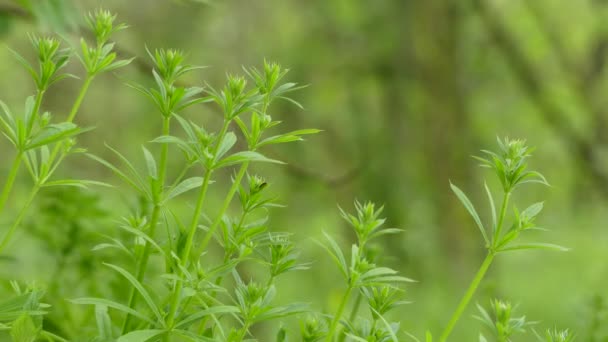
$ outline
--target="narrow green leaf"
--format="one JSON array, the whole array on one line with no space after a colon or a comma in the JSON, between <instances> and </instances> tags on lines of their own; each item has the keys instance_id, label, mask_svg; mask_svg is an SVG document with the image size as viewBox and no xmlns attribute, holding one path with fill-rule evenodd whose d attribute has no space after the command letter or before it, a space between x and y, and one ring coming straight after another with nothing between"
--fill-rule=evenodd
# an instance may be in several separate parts
<instances>
[{"instance_id":1,"label":"narrow green leaf","mask_svg":"<svg viewBox=\"0 0 608 342\"><path fill-rule=\"evenodd\" d=\"M216 158L221 159L235 144L237 140L236 135L232 132L227 132L222 140L217 152Z\"/></svg>"},{"instance_id":2,"label":"narrow green leaf","mask_svg":"<svg viewBox=\"0 0 608 342\"><path fill-rule=\"evenodd\" d=\"M334 239L330 235L323 231L323 233L329 243L329 247L322 243L319 243L330 255L334 260L334 261L339 268L345 279L349 279L348 265L345 258L343 253L338 245Z\"/></svg>"},{"instance_id":3,"label":"narrow green leaf","mask_svg":"<svg viewBox=\"0 0 608 342\"><path fill-rule=\"evenodd\" d=\"M168 191L162 203L164 203L173 198L186 192L201 186L203 182L203 177L192 177L184 180Z\"/></svg>"},{"instance_id":4,"label":"narrow green leaf","mask_svg":"<svg viewBox=\"0 0 608 342\"><path fill-rule=\"evenodd\" d=\"M88 188L89 185L94 185L108 187L113 187L112 185L102 182L90 180L67 179L61 180L46 182L43 185L43 187L62 186L71 186L83 188Z\"/></svg>"},{"instance_id":5,"label":"narrow green leaf","mask_svg":"<svg viewBox=\"0 0 608 342\"><path fill-rule=\"evenodd\" d=\"M545 243L530 243L526 244L523 244L510 246L499 250L499 252L504 252L509 251L529 249L539 249L548 250L561 251L566 252L564 251L568 251L571 249L565 247L553 244Z\"/></svg>"},{"instance_id":6,"label":"narrow green leaf","mask_svg":"<svg viewBox=\"0 0 608 342\"><path fill-rule=\"evenodd\" d=\"M146 162L147 167L148 171L148 175L153 179L158 179L158 174L157 169L156 162L153 156L150 151L143 146L142 147L142 148Z\"/></svg>"},{"instance_id":7,"label":"narrow green leaf","mask_svg":"<svg viewBox=\"0 0 608 342\"><path fill-rule=\"evenodd\" d=\"M150 324L155 324L155 322L141 313L127 306L117 302L108 299L102 298L97 298L86 297L82 298L78 298L69 300L71 302L78 305L85 305L106 306L131 315L140 319Z\"/></svg>"},{"instance_id":8,"label":"narrow green leaf","mask_svg":"<svg viewBox=\"0 0 608 342\"><path fill-rule=\"evenodd\" d=\"M484 227L473 205L466 195L456 186L450 182L451 188L461 202L473 218L479 229L487 245L491 244L488 238Z\"/></svg>"},{"instance_id":9,"label":"narrow green leaf","mask_svg":"<svg viewBox=\"0 0 608 342\"><path fill-rule=\"evenodd\" d=\"M492 229L494 232L497 226L497 216L495 204L490 190L485 181L484 185L490 206L492 218Z\"/></svg>"},{"instance_id":10,"label":"narrow green leaf","mask_svg":"<svg viewBox=\"0 0 608 342\"><path fill-rule=\"evenodd\" d=\"M235 313L239 312L238 308L234 306L214 306L209 308L198 311L197 312L186 317L178 323L176 324L175 328L186 328L195 322L207 316L212 315Z\"/></svg>"},{"instance_id":11,"label":"narrow green leaf","mask_svg":"<svg viewBox=\"0 0 608 342\"><path fill-rule=\"evenodd\" d=\"M159 323L164 324L163 316L160 311L156 304L150 295L140 282L131 274L127 271L120 267L109 263L103 263L107 266L118 272L126 278L135 288L140 294L144 300L145 300L149 307L155 315Z\"/></svg>"},{"instance_id":12,"label":"narrow green leaf","mask_svg":"<svg viewBox=\"0 0 608 342\"><path fill-rule=\"evenodd\" d=\"M112 340L113 338L112 325L111 320L107 311L107 306L103 305L95 305L95 314L99 337L104 340Z\"/></svg>"},{"instance_id":13,"label":"narrow green leaf","mask_svg":"<svg viewBox=\"0 0 608 342\"><path fill-rule=\"evenodd\" d=\"M24 149L25 151L29 150L45 145L55 143L61 140L75 135L81 133L81 131L75 124L68 122L65 122L57 124L52 124L47 126L28 143L26 145Z\"/></svg>"},{"instance_id":14,"label":"narrow green leaf","mask_svg":"<svg viewBox=\"0 0 608 342\"><path fill-rule=\"evenodd\" d=\"M138 182L131 179L123 172L109 162L103 159L92 154L87 153L86 156L100 163L105 166L116 174L120 178L138 192L143 195L147 194L146 190L139 184L137 184Z\"/></svg>"},{"instance_id":15,"label":"narrow green leaf","mask_svg":"<svg viewBox=\"0 0 608 342\"><path fill-rule=\"evenodd\" d=\"M239 152L229 156L220 161L214 165L215 169L233 165L240 164L246 162L268 162L273 163L284 164L283 162L276 160L268 158L257 152L249 151L242 151L244 152Z\"/></svg>"}]
</instances>

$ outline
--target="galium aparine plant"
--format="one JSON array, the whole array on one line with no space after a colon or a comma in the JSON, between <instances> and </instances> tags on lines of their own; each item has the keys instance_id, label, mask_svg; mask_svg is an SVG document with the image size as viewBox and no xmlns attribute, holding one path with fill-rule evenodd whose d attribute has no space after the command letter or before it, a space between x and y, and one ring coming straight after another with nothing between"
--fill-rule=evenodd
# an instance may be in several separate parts
<instances>
[{"instance_id":1,"label":"galium aparine plant","mask_svg":"<svg viewBox=\"0 0 608 342\"><path fill-rule=\"evenodd\" d=\"M404 300L404 285L414 281L381 264L383 255L371 246L385 235L401 233L399 229L386 227L382 207L370 202L355 202L354 214L340 209L341 215L353 231L353 240L347 249L327 232L319 243L328 253L344 283L338 306L319 313L300 301L278 305L276 280L291 272L308 270L313 264L302 262L291 233L271 230L270 214L280 205L270 192L272 182L254 172L255 163L283 164L263 154L268 146L299 141L320 131L311 128L282 133L274 104L281 100L302 108L290 95L302 87L287 81L288 70L266 60L260 68L243 68L243 75L228 74L223 85L186 86L181 77L204 68L187 64L184 52L172 49L148 49L152 84L127 83L129 87L151 102L158 114L159 133L141 146L141 160L128 159L120 149L107 144L114 161L106 160L77 147L77 136L90 130L75 124L81 105L97 75L126 67L132 59L118 59L111 37L127 27L108 11L98 10L86 16L86 22L95 37L63 49L61 40L51 37L29 37L36 54L35 64L13 51L33 80L34 94L26 99L22 111L1 103L0 128L15 152L0 193L0 214L12 222L0 232L0 254L18 240L14 239L40 193L51 188L103 186L109 185L95 180L55 179L55 172L69 156L87 156L86 161L103 165L139 199L139 205L119 221L118 232L91 248L101 258L106 257L103 268L119 288L129 288L126 298L116 291L98 291L87 297L69 298L66 305L90 308L81 327L52 318L54 307L46 303L44 285L10 283L15 296L0 300L0 330L17 342L46 341L253 341L258 326L273 327L276 341L287 341L289 336L299 335L281 324L284 318L295 316L300 320L299 338L303 341L399 341L410 338L393 312L408 302ZM495 205L496 192L484 184L492 220L484 224L471 201L455 184L450 187L472 217L484 241L487 256L438 340L446 342L496 257L507 252L528 249L565 250L560 246L544 243L520 243L519 236L537 228L535 221L543 207L542 201L518 210L511 202L511 195L528 183L548 184L540 173L528 170L529 149L522 140L498 139L499 152L484 151L477 159L500 180L499 206ZM511 336L529 331L530 322L513 314L513 306L497 299L488 311L480 306L478 318L488 329L479 335L480 341L510 341ZM58 81L81 82L69 113L58 118L43 110L45 93ZM31 177L31 187L14 218L5 210L13 193L17 177L24 173ZM573 341L573 335L567 331L549 330L535 335L542 341ZM65 74L65 66L76 58L84 69L81 75ZM174 202L194 198L186 213L174 209ZM210 186L222 195L218 205L211 202ZM222 121L217 125L207 117L220 112ZM432 332L426 333L426 342L432 341ZM59 293L51 286L49 293ZM255 268L254 276L246 271Z\"/></svg>"}]
</instances>

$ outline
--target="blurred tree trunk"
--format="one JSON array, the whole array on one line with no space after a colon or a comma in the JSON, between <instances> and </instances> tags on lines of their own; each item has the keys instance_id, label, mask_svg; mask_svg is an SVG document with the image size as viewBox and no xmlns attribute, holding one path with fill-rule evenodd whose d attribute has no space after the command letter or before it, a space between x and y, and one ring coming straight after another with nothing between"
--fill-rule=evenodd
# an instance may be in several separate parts
<instances>
[{"instance_id":1,"label":"blurred tree trunk","mask_svg":"<svg viewBox=\"0 0 608 342\"><path fill-rule=\"evenodd\" d=\"M472 135L467 114L466 96L463 82L461 52L462 27L464 20L464 14L461 7L455 2L412 1L407 11L408 15L406 22L412 35L406 38L412 47L411 56L414 67L414 86L418 93L422 95L422 112L416 114L419 118L422 129L415 132L415 139L412 143L419 146L419 152L425 156L425 164L422 175L429 186L428 193L433 195L431 199L435 205L436 221L439 228L438 234L442 248L451 260L461 261L465 255L472 232L465 212L452 193L449 186L450 179L466 191L470 187L468 183L472 170L473 161L469 156L474 153L471 141Z\"/></svg>"}]
</instances>

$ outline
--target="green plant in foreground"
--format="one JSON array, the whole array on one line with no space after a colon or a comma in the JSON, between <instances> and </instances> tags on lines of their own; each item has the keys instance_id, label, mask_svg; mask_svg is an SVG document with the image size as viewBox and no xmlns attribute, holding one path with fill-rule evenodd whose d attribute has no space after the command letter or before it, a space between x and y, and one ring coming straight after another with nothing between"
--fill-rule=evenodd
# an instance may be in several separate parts
<instances>
[{"instance_id":1,"label":"green plant in foreground","mask_svg":"<svg viewBox=\"0 0 608 342\"><path fill-rule=\"evenodd\" d=\"M519 243L518 239L521 234L528 231L540 229L533 223L543 207L543 202L534 203L520 212L514 205L511 224L507 225L506 220L510 205L510 200L512 193L523 185L533 183L548 185L544 177L538 171L528 171L527 164L531 151L523 140L512 140L507 138L503 140L497 138L500 149L498 153L484 150L485 157L475 157L481 162L481 166L492 169L502 186L502 203L497 213L492 193L486 183L484 185L491 211L492 222L489 227L484 226L473 204L464 193L456 186L451 184L452 189L474 220L484 240L487 255L454 313L439 338L439 342L445 342L472 298L475 292L493 261L494 257L501 253L518 250L531 249L545 249L563 251L568 249L557 245L545 243Z\"/></svg>"},{"instance_id":2,"label":"green plant in foreground","mask_svg":"<svg viewBox=\"0 0 608 342\"><path fill-rule=\"evenodd\" d=\"M397 284L414 281L408 278L398 275L392 268L377 266L367 244L374 238L382 235L397 233L399 229L383 227L385 219L379 217L383 209L381 206L378 210L372 202L363 203L355 202L356 216L342 211L342 216L355 231L357 238L357 243L351 246L350 264L335 240L326 233L327 245L322 245L329 253L339 269L346 282L346 288L338 308L331 319L325 337L325 341L330 342L335 341L337 335L341 340L338 323L343 322L346 329L343 334L352 338L366 340L370 338L374 341L397 340L395 335L399 325L395 323L389 324L384 317L387 312L404 302L396 300ZM363 297L366 298L372 317L371 321L356 321L359 302ZM351 310L350 318L343 320L343 315L353 295L357 295L356 303Z\"/></svg>"}]
</instances>

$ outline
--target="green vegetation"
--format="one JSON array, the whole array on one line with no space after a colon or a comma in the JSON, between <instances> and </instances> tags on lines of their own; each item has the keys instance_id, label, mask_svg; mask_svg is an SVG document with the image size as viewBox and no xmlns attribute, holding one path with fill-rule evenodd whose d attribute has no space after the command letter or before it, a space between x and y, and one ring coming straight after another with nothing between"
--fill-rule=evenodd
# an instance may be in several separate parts
<instances>
[{"instance_id":1,"label":"green vegetation","mask_svg":"<svg viewBox=\"0 0 608 342\"><path fill-rule=\"evenodd\" d=\"M313 89L331 82L324 64L306 69L306 57L297 61L291 71L266 58L274 53L250 54L242 62L258 57L255 66L236 67L230 56L179 44L190 37L182 26L180 34L149 42L129 35L132 23L122 24L122 10L88 9L82 20L76 18L80 7L67 1L16 1L0 7L3 34L16 36L6 51L19 76L29 75L28 87L8 79L6 102L0 102L1 156L0 187L0 341L58 341L134 342L143 341L329 341L606 341L608 318L601 278L585 289L588 273L605 273L595 253L605 234L583 229L583 217L603 208L604 200L593 202L580 194L599 196L608 193L582 185L582 179L601 185L604 176L598 155L583 149L594 141L569 136L592 169L586 177L550 164L556 145L542 143L537 153L522 139L502 138L501 120L476 119L483 142L498 135L497 147L468 158L478 145L472 138L473 115L451 118L441 111L461 106L459 96L443 87L458 87L456 79L433 83L432 67L416 81L407 80L401 70L388 62L400 23L392 19L398 9L440 11L413 0L409 5L388 1L364 14L365 6L342 2L302 5L302 16L315 7L330 9L340 23L338 34L377 23L387 45L369 45L364 57L373 71L352 64L353 70L336 72L350 89L331 88L328 94ZM424 139L419 146L402 146L402 119L388 108L403 106L402 94L411 95L412 109L430 110L431 118L407 118L429 131L411 133ZM443 5L455 17L474 11L500 43L511 42L493 9L483 0L467 5ZM194 9L222 14L232 5L209 1L166 2L178 11ZM534 120L518 120L506 131L538 141L548 135ZM289 1L267 9L269 20L287 20L297 4ZM292 23L274 31L273 41L304 39ZM541 100L541 110L559 114L575 103ZM23 36L10 30L20 19L28 23L30 47L22 47ZM506 54L525 64L527 56L510 45ZM474 114L480 105L485 94L467 99ZM357 92L350 105L338 106L336 99ZM215 62L213 68L188 63L206 57ZM413 50L428 52L424 44L434 44L432 33ZM328 52L322 44L309 52L311 59ZM531 77L526 90L533 93L541 86ZM356 143L355 153L339 143L350 139ZM328 159L337 164L328 177L324 166ZM229 31L204 23L227 34L217 40L230 41ZM561 130L578 129L556 119ZM381 107L384 116L364 115ZM569 216L568 205L577 204L577 213ZM528 15L539 15L538 8L531 4ZM332 30L310 24L310 28L327 33ZM344 173L345 160L355 166ZM316 109L336 116L321 117ZM420 21L433 15L421 11ZM479 172L467 167L478 162ZM183 48L155 48L174 44ZM409 28L424 32L416 23ZM449 58L431 54L424 58ZM440 101L431 97L448 94Z\"/></svg>"}]
</instances>

